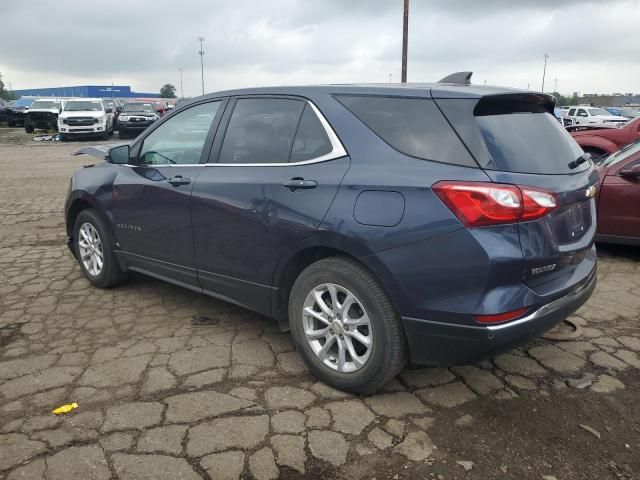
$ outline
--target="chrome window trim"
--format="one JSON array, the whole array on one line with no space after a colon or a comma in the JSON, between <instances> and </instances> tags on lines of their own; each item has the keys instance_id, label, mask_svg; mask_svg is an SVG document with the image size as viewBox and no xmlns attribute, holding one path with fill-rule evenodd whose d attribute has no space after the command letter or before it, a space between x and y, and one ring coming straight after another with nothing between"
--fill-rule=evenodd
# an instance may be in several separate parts
<instances>
[{"instance_id":1,"label":"chrome window trim","mask_svg":"<svg viewBox=\"0 0 640 480\"><path fill-rule=\"evenodd\" d=\"M204 165L208 167L216 166L223 167L248 166L251 167L276 167L302 165L318 163L335 159L347 156L347 152L335 132L326 119L314 103L309 100L304 100L305 103L310 106L317 117L320 121L329 139L332 146L332 151L324 155L307 160L298 162L264 163L205 163Z\"/></svg>"},{"instance_id":2,"label":"chrome window trim","mask_svg":"<svg viewBox=\"0 0 640 480\"><path fill-rule=\"evenodd\" d=\"M307 160L298 162L264 163L208 163L186 164L168 164L148 165L142 164L136 166L144 166L156 168L159 167L192 167L196 166L215 167L235 167L239 166L254 167L275 167L292 166L319 163L347 156L346 150L333 129L324 116L313 102L309 100L303 100L306 104L310 106L317 117L320 121L329 139L332 146L332 151L324 155ZM124 164L124 166L134 167L137 165Z\"/></svg>"}]
</instances>

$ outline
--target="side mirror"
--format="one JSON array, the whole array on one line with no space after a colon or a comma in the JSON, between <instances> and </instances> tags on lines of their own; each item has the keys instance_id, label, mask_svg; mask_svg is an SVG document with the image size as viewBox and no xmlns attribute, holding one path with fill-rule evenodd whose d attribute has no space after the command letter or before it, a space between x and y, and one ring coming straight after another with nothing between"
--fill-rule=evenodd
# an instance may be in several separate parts
<instances>
[{"instance_id":1,"label":"side mirror","mask_svg":"<svg viewBox=\"0 0 640 480\"><path fill-rule=\"evenodd\" d=\"M130 146L127 144L121 145L111 148L108 153L106 159L109 163L116 164L125 164L129 163L130 159Z\"/></svg>"},{"instance_id":2,"label":"side mirror","mask_svg":"<svg viewBox=\"0 0 640 480\"><path fill-rule=\"evenodd\" d=\"M625 168L621 169L619 172L620 176L626 177L629 178L640 178L640 164L635 164L635 165Z\"/></svg>"},{"instance_id":3,"label":"side mirror","mask_svg":"<svg viewBox=\"0 0 640 480\"><path fill-rule=\"evenodd\" d=\"M106 109L105 107L105 112L108 113L112 113L113 109L112 111L112 108L108 107Z\"/></svg>"},{"instance_id":4,"label":"side mirror","mask_svg":"<svg viewBox=\"0 0 640 480\"><path fill-rule=\"evenodd\" d=\"M122 106L117 106L116 109L117 112L120 113L122 112Z\"/></svg>"}]
</instances>

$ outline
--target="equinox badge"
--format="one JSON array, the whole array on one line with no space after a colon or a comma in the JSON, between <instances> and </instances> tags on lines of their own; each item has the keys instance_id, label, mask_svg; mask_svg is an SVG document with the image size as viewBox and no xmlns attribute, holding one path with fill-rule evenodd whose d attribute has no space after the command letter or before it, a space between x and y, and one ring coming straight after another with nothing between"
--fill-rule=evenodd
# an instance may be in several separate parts
<instances>
[{"instance_id":1,"label":"equinox badge","mask_svg":"<svg viewBox=\"0 0 640 480\"><path fill-rule=\"evenodd\" d=\"M556 268L557 264L551 264L545 266L533 268L531 270L531 275L535 275L547 272L552 271Z\"/></svg>"}]
</instances>

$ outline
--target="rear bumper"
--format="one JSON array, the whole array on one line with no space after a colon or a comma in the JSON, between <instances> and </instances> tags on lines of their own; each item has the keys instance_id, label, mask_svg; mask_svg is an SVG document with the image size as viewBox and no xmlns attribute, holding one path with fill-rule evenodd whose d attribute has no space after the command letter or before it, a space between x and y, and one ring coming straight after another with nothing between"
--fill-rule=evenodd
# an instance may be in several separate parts
<instances>
[{"instance_id":1,"label":"rear bumper","mask_svg":"<svg viewBox=\"0 0 640 480\"><path fill-rule=\"evenodd\" d=\"M489 326L476 326L456 324L406 317L402 318L410 349L412 362L417 364L432 365L451 365L476 362L493 356L502 352L510 350L539 336L570 315L586 302L591 295L596 285L597 274L595 267L592 272L570 292L538 308L524 317L504 324Z\"/></svg>"}]
</instances>

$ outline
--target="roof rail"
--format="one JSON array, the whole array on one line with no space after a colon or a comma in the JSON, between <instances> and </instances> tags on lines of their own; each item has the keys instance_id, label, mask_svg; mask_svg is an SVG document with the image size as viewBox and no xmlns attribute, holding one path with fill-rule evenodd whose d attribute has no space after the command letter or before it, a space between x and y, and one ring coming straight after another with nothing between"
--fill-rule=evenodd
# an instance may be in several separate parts
<instances>
[{"instance_id":1,"label":"roof rail","mask_svg":"<svg viewBox=\"0 0 640 480\"><path fill-rule=\"evenodd\" d=\"M471 85L471 77L474 72L457 72L449 75L441 79L436 83L444 83L466 85Z\"/></svg>"}]
</instances>

